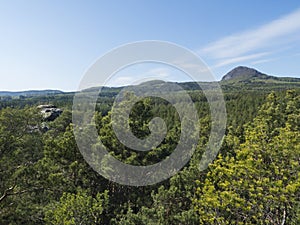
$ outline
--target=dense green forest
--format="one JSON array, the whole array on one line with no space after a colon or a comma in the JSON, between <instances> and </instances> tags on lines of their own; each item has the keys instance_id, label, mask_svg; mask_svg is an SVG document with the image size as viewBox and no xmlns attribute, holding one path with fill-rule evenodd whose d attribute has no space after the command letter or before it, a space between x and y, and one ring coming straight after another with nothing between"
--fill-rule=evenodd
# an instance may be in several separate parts
<instances>
[{"instance_id":1,"label":"dense green forest","mask_svg":"<svg viewBox=\"0 0 300 225\"><path fill-rule=\"evenodd\" d=\"M285 85L270 84L266 86L259 83L255 84L234 86L227 82L222 85L227 112L227 123L226 134L219 154L206 170L199 172L198 165L207 143L211 125L208 103L202 91L197 90L192 83L182 84L197 107L199 117L200 137L196 150L188 164L178 173L171 178L155 185L138 187L122 185L109 181L97 173L86 163L77 147L73 131L71 107L74 93L63 93L34 96L10 97L1 97L0 105L0 224L139 224L283 224L300 225L300 88L293 83L292 88ZM132 131L137 137L144 137L149 134L148 123L151 118L159 116L166 122L168 129L167 135L161 144L150 152L139 152L129 149L121 144L112 132L110 112L114 98L120 89L108 89L99 97L94 118L99 136L112 155L123 162L134 165L147 165L155 163L169 156L178 142L180 126L180 121L174 107L163 100L149 97L137 103L132 110L130 120ZM47 121L36 107L41 104L52 104L63 109L63 113L53 121ZM41 129L46 125L48 130Z\"/></svg>"}]
</instances>

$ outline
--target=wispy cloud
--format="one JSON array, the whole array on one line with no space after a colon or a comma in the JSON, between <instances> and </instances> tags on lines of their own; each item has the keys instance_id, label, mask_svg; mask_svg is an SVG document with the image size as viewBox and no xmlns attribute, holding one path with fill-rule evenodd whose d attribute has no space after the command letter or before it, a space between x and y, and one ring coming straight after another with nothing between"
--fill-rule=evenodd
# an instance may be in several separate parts
<instances>
[{"instance_id":1,"label":"wispy cloud","mask_svg":"<svg viewBox=\"0 0 300 225\"><path fill-rule=\"evenodd\" d=\"M251 60L259 58L270 54L270 52L265 52L261 53L251 54L248 55L240 56L232 58L222 60L215 65L214 67L216 68L232 64L242 62L247 60Z\"/></svg>"},{"instance_id":2,"label":"wispy cloud","mask_svg":"<svg viewBox=\"0 0 300 225\"><path fill-rule=\"evenodd\" d=\"M219 67L234 63L262 57L266 55L265 52L273 50L279 47L288 46L292 43L300 40L300 9L297 9L296 11L261 26L255 29L249 30L231 35L211 43L200 50L200 54L208 56L217 61L216 67Z\"/></svg>"},{"instance_id":3,"label":"wispy cloud","mask_svg":"<svg viewBox=\"0 0 300 225\"><path fill-rule=\"evenodd\" d=\"M265 63L277 60L277 58L269 58L267 59L263 59L254 61L249 64L253 65L261 64Z\"/></svg>"},{"instance_id":4,"label":"wispy cloud","mask_svg":"<svg viewBox=\"0 0 300 225\"><path fill-rule=\"evenodd\" d=\"M108 86L114 86L116 87L120 86L133 85L139 84L143 82L149 81L157 79L167 80L172 73L172 72L169 68L165 67L156 67L152 64L147 63L143 65L143 64L127 67L124 69L119 71L107 81L105 85Z\"/></svg>"},{"instance_id":5,"label":"wispy cloud","mask_svg":"<svg viewBox=\"0 0 300 225\"><path fill-rule=\"evenodd\" d=\"M113 78L107 81L105 85L108 86L112 86L116 87L128 85L132 84L134 81L134 77L130 76L131 75L127 75L125 76L113 77Z\"/></svg>"},{"instance_id":6,"label":"wispy cloud","mask_svg":"<svg viewBox=\"0 0 300 225\"><path fill-rule=\"evenodd\" d=\"M171 73L171 71L167 68L163 68L165 67L159 68L160 67L151 69L143 74L146 76L157 77L164 78L168 77Z\"/></svg>"}]
</instances>

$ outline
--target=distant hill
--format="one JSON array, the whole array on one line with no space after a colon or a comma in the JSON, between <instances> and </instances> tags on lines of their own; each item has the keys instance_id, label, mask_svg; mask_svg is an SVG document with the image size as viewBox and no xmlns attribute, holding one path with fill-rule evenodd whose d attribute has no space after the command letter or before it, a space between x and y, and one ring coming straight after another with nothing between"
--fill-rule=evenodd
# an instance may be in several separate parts
<instances>
[{"instance_id":1,"label":"distant hill","mask_svg":"<svg viewBox=\"0 0 300 225\"><path fill-rule=\"evenodd\" d=\"M244 67L245 66L240 66L238 67L237 67L232 70L225 75L223 77L221 81L226 81L239 80L237 81L243 80L257 78L261 79L265 79L269 76L267 75L262 73L252 68Z\"/></svg>"},{"instance_id":2,"label":"distant hill","mask_svg":"<svg viewBox=\"0 0 300 225\"><path fill-rule=\"evenodd\" d=\"M24 96L28 97L33 96L52 95L60 94L64 94L65 92L58 90L30 90L26 91L21 91L17 92L7 91L0 91L0 96Z\"/></svg>"},{"instance_id":3,"label":"distant hill","mask_svg":"<svg viewBox=\"0 0 300 225\"><path fill-rule=\"evenodd\" d=\"M227 83L238 83L236 82L245 83L253 83L257 82L268 83L272 82L276 83L281 82L300 82L300 78L284 77L278 77L265 74L255 69L243 66L240 66L235 68L229 72L225 75L223 77L220 82Z\"/></svg>"},{"instance_id":4,"label":"distant hill","mask_svg":"<svg viewBox=\"0 0 300 225\"><path fill-rule=\"evenodd\" d=\"M223 76L220 82L219 82L223 89L224 90L237 90L241 88L249 90L259 90L263 91L278 90L283 90L295 88L300 88L300 78L286 77L279 77L266 74L259 71L255 69L242 66L240 66L235 68Z\"/></svg>"},{"instance_id":5,"label":"distant hill","mask_svg":"<svg viewBox=\"0 0 300 225\"><path fill-rule=\"evenodd\" d=\"M245 90L259 90L268 92L274 90L284 90L291 89L295 88L300 89L300 78L286 77L279 77L266 74L259 71L255 69L243 66L240 66L233 69L226 74L222 77L221 81L218 82L224 91L238 91L242 89ZM72 95L76 92L65 92L58 90L31 90L27 91L13 92L4 91L0 91L0 97L6 96L11 97L17 98L21 96L28 97L54 95L58 95L62 94L67 95ZM198 90L200 85L202 89L209 89L214 87L214 82L198 82L198 84L195 82L183 82L181 83L175 82L179 85L186 90ZM142 83L137 86L141 87L145 86L148 88L155 87L163 87L165 88L174 82L165 82L158 80L153 80ZM101 91L101 97L111 97L116 96L123 87L103 87ZM92 87L81 91L84 92L93 92L97 93L101 87Z\"/></svg>"}]
</instances>

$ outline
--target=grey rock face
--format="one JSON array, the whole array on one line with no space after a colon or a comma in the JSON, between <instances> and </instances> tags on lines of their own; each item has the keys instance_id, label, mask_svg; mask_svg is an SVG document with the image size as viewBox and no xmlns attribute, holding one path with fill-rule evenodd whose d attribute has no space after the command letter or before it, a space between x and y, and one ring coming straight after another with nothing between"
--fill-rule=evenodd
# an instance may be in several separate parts
<instances>
[{"instance_id":1,"label":"grey rock face","mask_svg":"<svg viewBox=\"0 0 300 225\"><path fill-rule=\"evenodd\" d=\"M64 110L60 109L53 105L40 105L36 108L40 109L45 121L52 121L56 119L56 118L60 116L63 111Z\"/></svg>"}]
</instances>

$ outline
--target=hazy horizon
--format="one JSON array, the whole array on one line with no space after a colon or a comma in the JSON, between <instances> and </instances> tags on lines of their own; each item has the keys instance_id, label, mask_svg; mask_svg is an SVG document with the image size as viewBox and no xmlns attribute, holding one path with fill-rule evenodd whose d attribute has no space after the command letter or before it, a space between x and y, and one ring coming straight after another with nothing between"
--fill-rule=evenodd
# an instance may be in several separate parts
<instances>
[{"instance_id":1,"label":"hazy horizon","mask_svg":"<svg viewBox=\"0 0 300 225\"><path fill-rule=\"evenodd\" d=\"M14 90L0 90L0 92L18 92L37 91L54 91L71 92L75 92L79 90L77 89L73 90L69 90L55 89L56 88L52 89L46 88L48 89L32 89ZM109 85L109 84L102 87L116 88L125 87L129 85L138 85L144 83L143 81L140 82L131 84L127 84L123 85L124 84ZM171 80L167 80L166 82L176 82L180 83L191 82L196 82L191 80L181 81ZM151 81L157 80L162 81L164 81L163 79L149 79L148 81ZM265 74L276 77L278 77L280 78L281 76L278 76L272 74L264 73ZM92 86L87 88L87 89L101 87L96 85L97 86ZM217 82L220 82L222 79L227 73L217 80ZM300 80L300 77L292 77L290 76L285 78L299 78ZM196 81L199 82L210 82L208 81ZM283 76L281 77L285 77L286 76ZM251 68L254 69L256 68ZM263 71L258 71L261 72ZM229 70L228 72L230 72ZM145 81L146 82L148 80Z\"/></svg>"}]
</instances>

